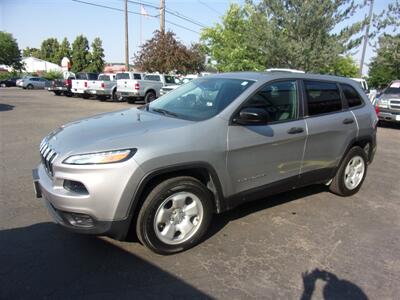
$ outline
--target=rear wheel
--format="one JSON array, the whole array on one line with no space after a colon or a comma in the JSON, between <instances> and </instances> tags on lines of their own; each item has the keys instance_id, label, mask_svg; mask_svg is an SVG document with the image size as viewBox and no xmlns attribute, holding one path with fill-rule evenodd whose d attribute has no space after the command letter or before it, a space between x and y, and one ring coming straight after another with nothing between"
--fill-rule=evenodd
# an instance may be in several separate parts
<instances>
[{"instance_id":1,"label":"rear wheel","mask_svg":"<svg viewBox=\"0 0 400 300\"><path fill-rule=\"evenodd\" d=\"M112 92L111 99L113 101L118 101L119 100L117 94L116 95L116 91L115 88Z\"/></svg>"},{"instance_id":2,"label":"rear wheel","mask_svg":"<svg viewBox=\"0 0 400 300\"><path fill-rule=\"evenodd\" d=\"M54 94L58 96L62 95L61 94L61 91L54 91Z\"/></svg>"},{"instance_id":3,"label":"rear wheel","mask_svg":"<svg viewBox=\"0 0 400 300\"><path fill-rule=\"evenodd\" d=\"M151 102L155 100L156 98L156 96L154 92L152 91L150 91L146 93L144 100L146 104Z\"/></svg>"},{"instance_id":4,"label":"rear wheel","mask_svg":"<svg viewBox=\"0 0 400 300\"><path fill-rule=\"evenodd\" d=\"M194 178L181 176L169 179L162 182L153 189L146 198L138 216L138 220L136 226L136 230L139 240L147 247L153 251L162 254L170 254L179 252L190 248L199 243L206 232L211 221L212 213L212 204L211 195L209 191L201 182Z\"/></svg>"},{"instance_id":5,"label":"rear wheel","mask_svg":"<svg viewBox=\"0 0 400 300\"><path fill-rule=\"evenodd\" d=\"M89 99L90 97L91 96L85 93L83 95L82 93L82 98L85 99Z\"/></svg>"},{"instance_id":6,"label":"rear wheel","mask_svg":"<svg viewBox=\"0 0 400 300\"><path fill-rule=\"evenodd\" d=\"M365 151L360 147L357 146L350 149L343 160L329 188L333 193L343 196L350 196L358 192L361 187L366 175L367 171L367 159Z\"/></svg>"},{"instance_id":7,"label":"rear wheel","mask_svg":"<svg viewBox=\"0 0 400 300\"><path fill-rule=\"evenodd\" d=\"M65 91L67 92L64 92L64 95L68 97L72 97L73 95L73 93L69 91Z\"/></svg>"}]
</instances>

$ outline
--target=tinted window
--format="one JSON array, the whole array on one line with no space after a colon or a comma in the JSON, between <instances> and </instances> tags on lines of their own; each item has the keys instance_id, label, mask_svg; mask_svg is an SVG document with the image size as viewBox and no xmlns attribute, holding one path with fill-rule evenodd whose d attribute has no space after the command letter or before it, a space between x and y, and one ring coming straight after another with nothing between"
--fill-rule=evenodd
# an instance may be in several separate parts
<instances>
[{"instance_id":1,"label":"tinted window","mask_svg":"<svg viewBox=\"0 0 400 300\"><path fill-rule=\"evenodd\" d=\"M98 78L98 80L106 81L110 81L110 76L108 75L100 75Z\"/></svg>"},{"instance_id":2,"label":"tinted window","mask_svg":"<svg viewBox=\"0 0 400 300\"><path fill-rule=\"evenodd\" d=\"M344 84L341 84L341 87L344 95L348 103L349 108L350 107L353 107L358 106L362 104L362 102L361 98L357 92L352 86Z\"/></svg>"},{"instance_id":3,"label":"tinted window","mask_svg":"<svg viewBox=\"0 0 400 300\"><path fill-rule=\"evenodd\" d=\"M145 80L158 81L160 81L160 76L158 75L148 75L144 77Z\"/></svg>"},{"instance_id":4,"label":"tinted window","mask_svg":"<svg viewBox=\"0 0 400 300\"><path fill-rule=\"evenodd\" d=\"M337 87L336 83L321 82L315 81L305 81L305 88L307 97L308 111L309 116L339 111L342 109L342 105L339 91Z\"/></svg>"},{"instance_id":5,"label":"tinted window","mask_svg":"<svg viewBox=\"0 0 400 300\"><path fill-rule=\"evenodd\" d=\"M176 83L175 78L174 76L170 76L166 75L165 77L164 75L165 82L168 84L174 84Z\"/></svg>"},{"instance_id":6,"label":"tinted window","mask_svg":"<svg viewBox=\"0 0 400 300\"><path fill-rule=\"evenodd\" d=\"M76 79L78 80L82 80L87 79L87 77L85 73L80 73L76 74Z\"/></svg>"},{"instance_id":7,"label":"tinted window","mask_svg":"<svg viewBox=\"0 0 400 300\"><path fill-rule=\"evenodd\" d=\"M141 79L141 74L137 73L134 73L134 79L137 80L141 80L142 78Z\"/></svg>"},{"instance_id":8,"label":"tinted window","mask_svg":"<svg viewBox=\"0 0 400 300\"><path fill-rule=\"evenodd\" d=\"M248 102L244 105L247 107L255 107L264 109L268 114L271 122L292 120L296 118L297 110L297 95L296 80L290 81L285 81L269 84L265 86L248 100Z\"/></svg>"},{"instance_id":9,"label":"tinted window","mask_svg":"<svg viewBox=\"0 0 400 300\"><path fill-rule=\"evenodd\" d=\"M117 72L116 77L117 80L122 79L130 79L129 74L130 73L118 73Z\"/></svg>"},{"instance_id":10,"label":"tinted window","mask_svg":"<svg viewBox=\"0 0 400 300\"><path fill-rule=\"evenodd\" d=\"M94 73L88 73L88 80L97 80L98 78L98 74Z\"/></svg>"}]
</instances>

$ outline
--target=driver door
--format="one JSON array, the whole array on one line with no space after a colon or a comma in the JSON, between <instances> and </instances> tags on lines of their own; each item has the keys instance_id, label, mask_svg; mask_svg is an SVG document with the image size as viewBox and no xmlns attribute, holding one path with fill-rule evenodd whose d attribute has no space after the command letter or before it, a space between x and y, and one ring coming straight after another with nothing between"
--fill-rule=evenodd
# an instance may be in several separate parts
<instances>
[{"instance_id":1,"label":"driver door","mask_svg":"<svg viewBox=\"0 0 400 300\"><path fill-rule=\"evenodd\" d=\"M242 107L255 107L264 109L268 114L268 124L242 125L234 124L229 126L228 139L227 167L231 178L232 195L255 191L260 191L261 187L269 188L271 192L275 188L289 190L297 184L306 140L306 126L305 121L299 118L299 101L298 82L294 80L286 80L267 84L247 100Z\"/></svg>"}]
</instances>

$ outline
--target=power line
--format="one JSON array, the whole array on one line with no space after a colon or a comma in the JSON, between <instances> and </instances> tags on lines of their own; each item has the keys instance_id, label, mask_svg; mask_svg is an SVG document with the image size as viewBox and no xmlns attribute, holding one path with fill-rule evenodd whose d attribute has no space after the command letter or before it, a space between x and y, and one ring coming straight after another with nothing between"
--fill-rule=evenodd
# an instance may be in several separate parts
<instances>
[{"instance_id":1,"label":"power line","mask_svg":"<svg viewBox=\"0 0 400 300\"><path fill-rule=\"evenodd\" d=\"M123 12L125 11L122 9L117 8L98 4L84 1L80 0L71 0L71 1L79 3L97 7L103 8L116 11ZM169 21L166 20L165 22L175 26L192 32L197 34L201 34L199 32L191 29L182 25ZM143 14L139 13L128 10L128 14L129 13L137 15L141 15ZM154 18L158 18L158 16L150 15L147 16Z\"/></svg>"},{"instance_id":2,"label":"power line","mask_svg":"<svg viewBox=\"0 0 400 300\"><path fill-rule=\"evenodd\" d=\"M214 12L220 16L224 15L217 10L211 6L204 2L200 0L198 0L199 3L206 7L210 10Z\"/></svg>"}]
</instances>

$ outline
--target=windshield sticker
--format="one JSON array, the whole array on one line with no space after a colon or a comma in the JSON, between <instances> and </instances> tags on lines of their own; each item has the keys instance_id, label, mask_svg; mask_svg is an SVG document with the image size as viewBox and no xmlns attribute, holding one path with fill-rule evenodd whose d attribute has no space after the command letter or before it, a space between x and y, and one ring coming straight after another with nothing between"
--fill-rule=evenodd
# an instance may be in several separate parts
<instances>
[{"instance_id":1,"label":"windshield sticker","mask_svg":"<svg viewBox=\"0 0 400 300\"><path fill-rule=\"evenodd\" d=\"M400 88L400 82L395 82L389 87L396 88Z\"/></svg>"},{"instance_id":2,"label":"windshield sticker","mask_svg":"<svg viewBox=\"0 0 400 300\"><path fill-rule=\"evenodd\" d=\"M248 83L248 81L244 81L241 83L242 86L246 86Z\"/></svg>"}]
</instances>

